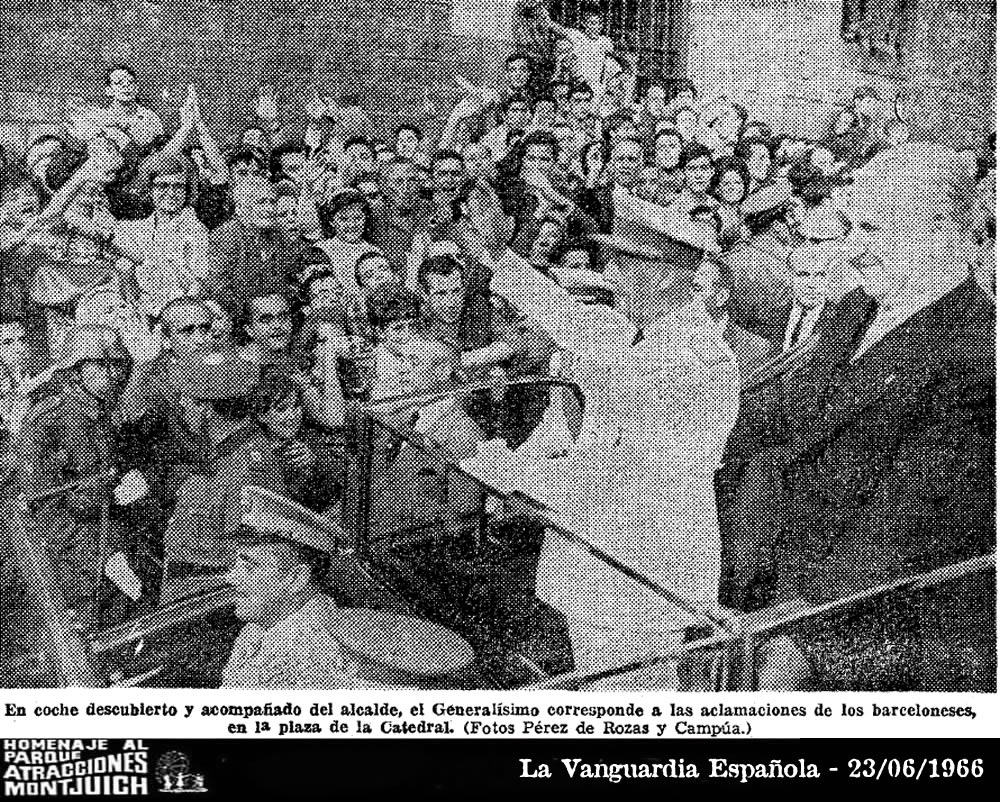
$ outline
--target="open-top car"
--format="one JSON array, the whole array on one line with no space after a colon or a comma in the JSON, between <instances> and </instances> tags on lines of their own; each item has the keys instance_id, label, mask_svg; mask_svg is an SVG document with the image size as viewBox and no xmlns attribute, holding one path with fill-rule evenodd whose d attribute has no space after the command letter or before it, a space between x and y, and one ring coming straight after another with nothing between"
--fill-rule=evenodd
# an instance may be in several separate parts
<instances>
[{"instance_id":1,"label":"open-top car","mask_svg":"<svg viewBox=\"0 0 1000 802\"><path fill-rule=\"evenodd\" d=\"M340 544L325 585L341 607L372 619L389 614L422 623L428 633L445 631L471 646L469 660L436 673L409 671L404 664L373 674L389 684L429 688L634 687L636 683L714 690L755 688L753 647L764 638L820 618L849 614L850 608L900 593L933 593L945 584L980 586L994 582L992 554L815 608L773 608L749 616L721 616L632 565L615 544L630 539L627 531L607 540L583 530L589 498L566 477L587 411L578 386L561 379L533 379L357 404L348 427L343 505ZM152 599L139 600L130 619L111 627L85 632L63 601L44 551L25 532L25 498L9 495L4 506L15 565L24 583L5 583L5 593L24 594L3 602L13 630L5 629L2 668L7 685L16 687L89 686L216 687L241 624L234 615L232 590L218 587L156 608ZM677 641L656 653L595 674L576 670L564 612L536 592L539 558L547 542L581 553L626 584L674 611ZM578 602L596 609L608 604L599 586L581 584ZM345 645L368 662L377 662L360 634Z\"/></svg>"}]
</instances>

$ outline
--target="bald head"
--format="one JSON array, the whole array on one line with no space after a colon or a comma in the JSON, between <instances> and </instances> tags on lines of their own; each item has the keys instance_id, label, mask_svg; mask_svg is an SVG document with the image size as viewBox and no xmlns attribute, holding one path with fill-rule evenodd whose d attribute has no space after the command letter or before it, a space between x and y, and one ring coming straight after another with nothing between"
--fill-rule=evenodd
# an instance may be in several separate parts
<instances>
[{"instance_id":1,"label":"bald head","mask_svg":"<svg viewBox=\"0 0 1000 802\"><path fill-rule=\"evenodd\" d=\"M918 292L930 283L946 283L945 276L965 274L961 244L972 194L972 165L952 150L930 143L908 143L883 152L855 173L851 210L852 231L848 239L848 255L859 272L866 291L882 303L904 294Z\"/></svg>"},{"instance_id":2,"label":"bald head","mask_svg":"<svg viewBox=\"0 0 1000 802\"><path fill-rule=\"evenodd\" d=\"M944 219L963 225L972 196L975 165L970 158L938 144L921 142L903 144L880 153L854 174L854 204L857 210L869 214L877 211L888 225L911 227Z\"/></svg>"}]
</instances>

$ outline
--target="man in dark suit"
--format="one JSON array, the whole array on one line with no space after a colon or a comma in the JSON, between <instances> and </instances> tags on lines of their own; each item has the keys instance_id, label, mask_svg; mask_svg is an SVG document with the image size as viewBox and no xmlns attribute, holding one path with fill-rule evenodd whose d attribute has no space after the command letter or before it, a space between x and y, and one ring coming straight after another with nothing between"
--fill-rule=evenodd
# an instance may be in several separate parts
<instances>
[{"instance_id":1,"label":"man in dark suit","mask_svg":"<svg viewBox=\"0 0 1000 802\"><path fill-rule=\"evenodd\" d=\"M784 378L782 391L770 393L772 414L760 417L783 425L758 428L767 438L756 452L746 439L726 456L743 460L740 491L721 518L730 574L724 577L724 602L747 610L775 602L793 609L828 602L995 550L995 333L995 308L967 275L958 248L962 199L970 179L949 150L928 144L913 144L880 155L856 175L851 249L865 286L845 296L825 325L808 360ZM814 687L860 690L986 690L995 686L995 594L988 575L974 574L962 582L878 598L774 636L758 650L758 685L771 690ZM772 561L771 585L761 581L768 556Z\"/></svg>"},{"instance_id":2,"label":"man in dark suit","mask_svg":"<svg viewBox=\"0 0 1000 802\"><path fill-rule=\"evenodd\" d=\"M792 300L787 306L781 320L784 325L775 331L773 342L783 352L789 352L805 343L820 327L821 322L828 318L833 308L829 300L829 277L826 261L827 255L822 251L806 243L789 254L789 271L791 280Z\"/></svg>"},{"instance_id":3,"label":"man in dark suit","mask_svg":"<svg viewBox=\"0 0 1000 802\"><path fill-rule=\"evenodd\" d=\"M276 197L273 187L263 178L247 178L236 191L236 217L210 232L206 295L217 303L233 318L234 330L241 331L248 321L249 304L251 299L279 293L290 301L294 295L293 282L300 265L302 247L291 241L278 225L276 211Z\"/></svg>"}]
</instances>

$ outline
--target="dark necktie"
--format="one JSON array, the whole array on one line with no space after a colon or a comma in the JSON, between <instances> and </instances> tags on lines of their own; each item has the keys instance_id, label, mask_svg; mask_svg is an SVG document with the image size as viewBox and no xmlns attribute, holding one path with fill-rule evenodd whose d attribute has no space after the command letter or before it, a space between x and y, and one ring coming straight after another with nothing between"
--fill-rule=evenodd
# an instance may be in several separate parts
<instances>
[{"instance_id":1,"label":"dark necktie","mask_svg":"<svg viewBox=\"0 0 1000 802\"><path fill-rule=\"evenodd\" d=\"M789 349L793 349L797 344L802 331L806 315L806 310L800 307L800 314L796 323L793 328L789 342Z\"/></svg>"}]
</instances>

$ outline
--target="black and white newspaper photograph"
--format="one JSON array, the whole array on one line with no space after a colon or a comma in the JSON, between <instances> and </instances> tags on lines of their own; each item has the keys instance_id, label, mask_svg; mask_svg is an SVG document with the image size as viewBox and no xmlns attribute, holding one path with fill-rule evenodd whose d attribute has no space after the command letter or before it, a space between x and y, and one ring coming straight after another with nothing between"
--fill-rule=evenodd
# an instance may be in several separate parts
<instances>
[{"instance_id":1,"label":"black and white newspaper photograph","mask_svg":"<svg viewBox=\"0 0 1000 802\"><path fill-rule=\"evenodd\" d=\"M346 793L656 795L684 785L714 791L838 788L980 787L997 769L984 740L1000 733L996 630L996 2L988 0L4 0L0 10L0 674L0 792L4 797L150 796L171 793L329 799L331 771Z\"/></svg>"}]
</instances>

